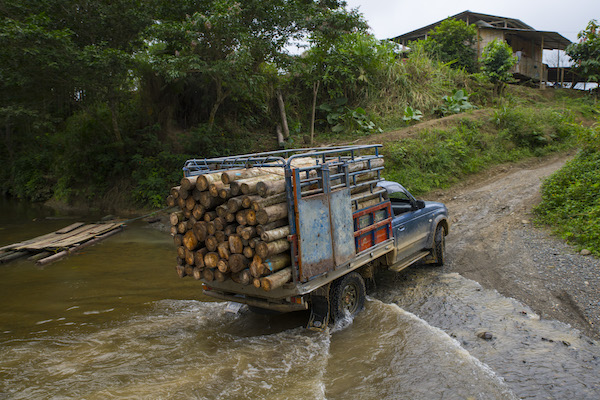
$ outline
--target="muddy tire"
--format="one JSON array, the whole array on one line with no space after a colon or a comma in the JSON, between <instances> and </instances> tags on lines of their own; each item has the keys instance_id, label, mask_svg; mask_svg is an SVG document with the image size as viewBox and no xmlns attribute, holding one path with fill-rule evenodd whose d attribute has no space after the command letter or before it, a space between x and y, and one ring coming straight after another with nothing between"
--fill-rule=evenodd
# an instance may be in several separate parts
<instances>
[{"instance_id":1,"label":"muddy tire","mask_svg":"<svg viewBox=\"0 0 600 400\"><path fill-rule=\"evenodd\" d=\"M435 260L434 265L443 266L445 262L445 229L440 223L436 228L435 235L434 233L434 238L433 255Z\"/></svg>"},{"instance_id":2,"label":"muddy tire","mask_svg":"<svg viewBox=\"0 0 600 400\"><path fill-rule=\"evenodd\" d=\"M352 272L336 280L331 287L330 296L330 315L334 322L345 318L347 314L354 316L364 308L366 296L365 282L358 272Z\"/></svg>"}]
</instances>

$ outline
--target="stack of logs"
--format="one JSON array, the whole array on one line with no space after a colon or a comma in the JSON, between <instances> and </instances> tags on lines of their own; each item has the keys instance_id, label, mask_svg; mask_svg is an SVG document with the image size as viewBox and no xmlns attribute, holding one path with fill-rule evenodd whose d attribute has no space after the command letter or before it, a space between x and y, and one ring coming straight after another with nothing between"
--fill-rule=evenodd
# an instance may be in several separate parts
<instances>
[{"instance_id":1,"label":"stack of logs","mask_svg":"<svg viewBox=\"0 0 600 400\"><path fill-rule=\"evenodd\" d=\"M271 167L232 170L182 178L180 185L172 188L166 202L170 206L178 206L180 210L170 214L171 231L177 251L177 272L180 277L190 276L206 282L231 280L242 285L253 285L266 291L281 287L292 279L290 251L287 196L283 168ZM358 201L358 207L362 208L379 202L379 188L374 193L368 185L352 189L352 199ZM377 174L366 170L368 163L359 161L351 164L349 172L365 170L363 174L357 175L357 182L372 180ZM313 159L298 159L296 166L314 165ZM371 168L383 165L383 158L370 163Z\"/></svg>"}]
</instances>

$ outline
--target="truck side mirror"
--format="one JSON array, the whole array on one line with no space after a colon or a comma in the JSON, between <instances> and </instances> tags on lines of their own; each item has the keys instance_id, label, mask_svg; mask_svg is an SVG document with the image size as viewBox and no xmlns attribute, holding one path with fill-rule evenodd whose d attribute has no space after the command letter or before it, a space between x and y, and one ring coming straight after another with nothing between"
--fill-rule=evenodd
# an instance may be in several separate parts
<instances>
[{"instance_id":1,"label":"truck side mirror","mask_svg":"<svg viewBox=\"0 0 600 400\"><path fill-rule=\"evenodd\" d=\"M416 204L418 209L422 209L425 208L425 202L422 200L416 200Z\"/></svg>"}]
</instances>

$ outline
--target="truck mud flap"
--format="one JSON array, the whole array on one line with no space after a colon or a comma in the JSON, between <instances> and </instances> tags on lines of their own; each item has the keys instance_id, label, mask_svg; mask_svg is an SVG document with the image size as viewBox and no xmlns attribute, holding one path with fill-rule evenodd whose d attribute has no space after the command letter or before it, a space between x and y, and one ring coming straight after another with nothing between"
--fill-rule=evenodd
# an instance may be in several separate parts
<instances>
[{"instance_id":1,"label":"truck mud flap","mask_svg":"<svg viewBox=\"0 0 600 400\"><path fill-rule=\"evenodd\" d=\"M316 331L323 331L328 326L330 317L329 289L330 283L316 289L310 293L311 312L307 328L308 329Z\"/></svg>"}]
</instances>

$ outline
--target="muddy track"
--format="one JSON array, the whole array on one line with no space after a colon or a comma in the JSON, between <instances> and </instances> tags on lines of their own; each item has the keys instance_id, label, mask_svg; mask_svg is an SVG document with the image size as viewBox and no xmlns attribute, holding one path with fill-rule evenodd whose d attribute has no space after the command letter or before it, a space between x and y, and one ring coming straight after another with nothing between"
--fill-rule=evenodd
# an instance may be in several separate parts
<instances>
[{"instance_id":1,"label":"muddy track","mask_svg":"<svg viewBox=\"0 0 600 400\"><path fill-rule=\"evenodd\" d=\"M532 226L531 210L540 200L539 192L542 180L564 165L569 156L564 154L541 161L531 161L517 165L497 167L468 181L449 191L431 194L425 198L441 200L448 206L452 225L447 241L448 264L444 268L445 272L457 272L468 278L475 280L487 288L495 289L503 295L517 299L528 305L544 318L555 319L568 323L591 337L600 338L598 308L589 306L600 304L600 295L597 288L600 263L597 259L581 256L572 248L552 237L545 230Z\"/></svg>"}]
</instances>

